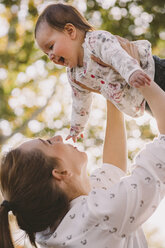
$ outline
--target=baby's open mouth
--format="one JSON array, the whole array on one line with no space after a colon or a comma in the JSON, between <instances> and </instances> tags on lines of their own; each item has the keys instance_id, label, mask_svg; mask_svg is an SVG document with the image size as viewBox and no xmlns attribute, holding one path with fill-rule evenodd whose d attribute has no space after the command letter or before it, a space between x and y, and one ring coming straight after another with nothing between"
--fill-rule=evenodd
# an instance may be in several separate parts
<instances>
[{"instance_id":1,"label":"baby's open mouth","mask_svg":"<svg viewBox=\"0 0 165 248\"><path fill-rule=\"evenodd\" d=\"M64 64L65 60L63 57L60 57L59 62Z\"/></svg>"}]
</instances>

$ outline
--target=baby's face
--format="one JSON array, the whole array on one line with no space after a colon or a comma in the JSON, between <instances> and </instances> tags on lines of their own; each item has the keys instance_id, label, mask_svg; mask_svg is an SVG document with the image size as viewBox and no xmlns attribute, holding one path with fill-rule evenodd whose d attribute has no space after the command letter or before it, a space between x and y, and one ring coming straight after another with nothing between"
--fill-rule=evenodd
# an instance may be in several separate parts
<instances>
[{"instance_id":1,"label":"baby's face","mask_svg":"<svg viewBox=\"0 0 165 248\"><path fill-rule=\"evenodd\" d=\"M71 26L70 30L66 29L62 30L64 31L59 31L51 27L46 23L48 22L45 22L41 23L37 31L36 36L36 40L41 50L46 54L47 54L50 59L51 60L56 64L62 65L71 68L76 67L78 64L79 58L79 54L78 54L80 43L79 45L78 40L76 34L76 28Z\"/></svg>"}]
</instances>

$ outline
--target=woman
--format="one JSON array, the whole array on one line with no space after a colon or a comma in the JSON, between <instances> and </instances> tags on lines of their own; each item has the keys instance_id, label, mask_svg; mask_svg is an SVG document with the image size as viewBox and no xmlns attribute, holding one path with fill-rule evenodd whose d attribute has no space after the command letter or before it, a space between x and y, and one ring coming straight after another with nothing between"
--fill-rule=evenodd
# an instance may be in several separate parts
<instances>
[{"instance_id":1,"label":"woman","mask_svg":"<svg viewBox=\"0 0 165 248\"><path fill-rule=\"evenodd\" d=\"M11 210L15 215L20 227L27 232L32 244L35 245L35 240L39 243L41 247L75 247L106 248L110 247L145 248L147 245L142 231L140 227L152 214L165 194L165 94L154 82L149 86L140 89L149 104L152 111L157 121L159 130L161 135L151 143L137 156L134 169L130 177L125 177L126 159L126 154L125 131L123 115L109 102L107 104L107 123L105 140L103 154L103 166L92 174L90 181L86 172L87 158L86 153L80 151L76 148L69 144L64 143L61 136L56 136L48 140L35 139L24 143L14 150L10 151L4 158L1 164L1 172L0 177L1 183L1 187L5 201L1 204L0 213L0 247L7 248L14 248L10 235L8 220L8 212ZM113 115L113 119L109 118Z\"/></svg>"}]
</instances>

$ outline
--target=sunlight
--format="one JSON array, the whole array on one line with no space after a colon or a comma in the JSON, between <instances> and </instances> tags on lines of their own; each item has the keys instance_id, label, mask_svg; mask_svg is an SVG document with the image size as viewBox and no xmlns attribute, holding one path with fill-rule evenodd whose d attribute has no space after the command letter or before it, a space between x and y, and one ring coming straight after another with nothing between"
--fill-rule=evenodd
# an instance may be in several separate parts
<instances>
[{"instance_id":1,"label":"sunlight","mask_svg":"<svg viewBox=\"0 0 165 248\"><path fill-rule=\"evenodd\" d=\"M11 123L6 120L1 120L0 123L0 129L3 135L8 136L12 133L12 129L10 124Z\"/></svg>"},{"instance_id":2,"label":"sunlight","mask_svg":"<svg viewBox=\"0 0 165 248\"><path fill-rule=\"evenodd\" d=\"M97 0L97 2L101 4L103 9L109 9L110 7L114 6L114 5L116 2L116 0Z\"/></svg>"},{"instance_id":3,"label":"sunlight","mask_svg":"<svg viewBox=\"0 0 165 248\"><path fill-rule=\"evenodd\" d=\"M7 78L8 74L7 70L3 68L0 68L0 80L5 80Z\"/></svg>"},{"instance_id":4,"label":"sunlight","mask_svg":"<svg viewBox=\"0 0 165 248\"><path fill-rule=\"evenodd\" d=\"M28 126L30 130L34 133L38 133L39 132L44 128L44 124L36 120L31 120L30 122L29 120Z\"/></svg>"},{"instance_id":5,"label":"sunlight","mask_svg":"<svg viewBox=\"0 0 165 248\"><path fill-rule=\"evenodd\" d=\"M4 18L0 17L0 28L1 26L0 31L0 38L6 35L7 35L9 29L9 25L8 21Z\"/></svg>"}]
</instances>

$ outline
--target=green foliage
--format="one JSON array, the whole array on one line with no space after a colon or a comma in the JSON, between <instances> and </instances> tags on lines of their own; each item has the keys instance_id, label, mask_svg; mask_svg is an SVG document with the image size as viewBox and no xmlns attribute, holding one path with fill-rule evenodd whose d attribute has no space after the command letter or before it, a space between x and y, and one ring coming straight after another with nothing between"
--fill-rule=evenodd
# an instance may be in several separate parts
<instances>
[{"instance_id":1,"label":"green foliage","mask_svg":"<svg viewBox=\"0 0 165 248\"><path fill-rule=\"evenodd\" d=\"M87 0L87 15L88 17L92 16L95 11L99 11L101 13L102 23L101 28L109 31L115 34L122 36L131 40L143 39L147 39L151 42L153 46L156 46L160 38L159 33L164 30L165 20L165 2L161 0L157 1L158 0L144 1L139 0L131 1L126 1L116 0L113 6L112 6L107 9L102 8L104 1L99 1L99 2L92 0ZM138 21L137 26L140 27L144 25L147 25L144 33L136 35L133 31L135 29L137 20ZM114 7L115 7L118 14L117 18L114 18L113 11L111 10L115 10ZM152 18L148 23L149 25L145 22L146 18ZM141 20L141 26L140 23L140 18Z\"/></svg>"}]
</instances>

